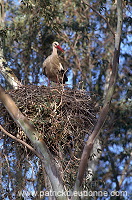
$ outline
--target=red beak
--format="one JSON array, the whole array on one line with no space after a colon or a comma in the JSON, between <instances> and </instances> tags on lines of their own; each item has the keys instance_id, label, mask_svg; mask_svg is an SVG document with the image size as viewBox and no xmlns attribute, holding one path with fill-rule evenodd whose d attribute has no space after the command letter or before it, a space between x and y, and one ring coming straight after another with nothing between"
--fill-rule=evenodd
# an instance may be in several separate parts
<instances>
[{"instance_id":1,"label":"red beak","mask_svg":"<svg viewBox=\"0 0 132 200\"><path fill-rule=\"evenodd\" d=\"M57 46L55 47L63 52L65 51L59 46L59 45Z\"/></svg>"}]
</instances>

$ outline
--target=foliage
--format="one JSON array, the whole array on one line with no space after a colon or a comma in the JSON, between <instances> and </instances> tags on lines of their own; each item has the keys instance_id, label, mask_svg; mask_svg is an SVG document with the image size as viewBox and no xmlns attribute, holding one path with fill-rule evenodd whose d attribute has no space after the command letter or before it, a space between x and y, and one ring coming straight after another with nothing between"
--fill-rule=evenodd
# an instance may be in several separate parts
<instances>
[{"instance_id":1,"label":"foliage","mask_svg":"<svg viewBox=\"0 0 132 200\"><path fill-rule=\"evenodd\" d=\"M26 85L30 84L39 85L45 84L46 80L42 75L41 69L43 60L50 54L51 50L50 46L54 40L58 40L63 46L66 51L64 55L61 55L64 67L68 69L69 81L68 83L71 88L85 89L95 94L98 105L102 105L104 95L107 88L107 84L111 70L111 65L114 47L114 37L108 25L110 25L114 33L116 26L116 10L114 2L102 1L88 1L91 6L98 12L98 14L89 7L82 1L74 0L58 1L48 0L44 1L24 0L17 4L9 0L5 2L6 14L6 33L4 54L9 66L13 69L17 77ZM95 180L100 180L106 184L101 184L100 189L112 191L115 190L124 190L129 192L131 180L129 176L130 170L129 166L130 160L130 139L131 127L130 125L131 115L130 111L131 107L131 69L131 41L130 34L131 30L130 7L130 1L123 1L124 22L123 25L121 51L118 75L118 79L114 96L113 95L112 107L105 125L104 130L102 130L101 137L103 148L103 153L100 161L97 167L97 172L95 175ZM11 177L18 175L18 172L14 170L17 165L21 168L22 163L17 161L17 163L12 163L11 159L20 158L20 155L16 155L14 150L10 147L13 141L7 138L3 145L5 153L4 154L5 168L9 170L9 165ZM21 172L21 177L24 177L22 173L28 177L27 173L32 170L28 167L33 166L35 173L35 179L40 172L36 163L36 157L33 162L29 166L25 165L25 169ZM9 188L10 179L4 170L4 181L3 185L8 185L8 191L12 192L13 186ZM41 185L39 182L32 182L34 190ZM1 84L6 87L5 80L1 77ZM12 155L10 160L6 156ZM25 162L29 162L27 157ZM103 197L98 197L98 199L103 199ZM26 184L30 185L30 181ZM17 180L14 178L14 182Z\"/></svg>"}]
</instances>

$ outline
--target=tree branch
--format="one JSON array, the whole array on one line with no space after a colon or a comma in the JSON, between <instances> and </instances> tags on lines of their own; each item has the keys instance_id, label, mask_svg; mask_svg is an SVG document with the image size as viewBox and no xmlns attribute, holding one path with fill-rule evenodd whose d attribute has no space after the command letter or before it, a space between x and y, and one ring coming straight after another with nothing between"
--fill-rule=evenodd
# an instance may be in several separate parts
<instances>
[{"instance_id":1,"label":"tree branch","mask_svg":"<svg viewBox=\"0 0 132 200\"><path fill-rule=\"evenodd\" d=\"M2 51L0 54L1 54L0 59L0 71L3 76L6 80L13 88L13 89L17 89L22 86L22 84L18 79L13 72L8 66L5 59L4 58L2 54Z\"/></svg>"},{"instance_id":2,"label":"tree branch","mask_svg":"<svg viewBox=\"0 0 132 200\"><path fill-rule=\"evenodd\" d=\"M22 144L32 151L34 153L41 159L42 159L42 156L40 154L39 155L37 151L35 151L35 149L31 146L29 145L25 142L17 138L8 132L0 125L0 127L1 131L7 135L11 138Z\"/></svg>"},{"instance_id":3,"label":"tree branch","mask_svg":"<svg viewBox=\"0 0 132 200\"><path fill-rule=\"evenodd\" d=\"M90 8L99 16L105 21L113 36L115 37L115 34L110 25L107 19L102 15L98 12L97 12L95 8L94 8L90 5L84 0L82 0L84 4L85 4Z\"/></svg>"},{"instance_id":4,"label":"tree branch","mask_svg":"<svg viewBox=\"0 0 132 200\"><path fill-rule=\"evenodd\" d=\"M16 89L21 86L22 86L21 82L18 79L13 72L8 66L6 60L4 58L5 42L6 35L6 31L4 21L5 17L4 8L4 1L2 0L0 0L0 26L1 24L0 29L0 71L1 73L11 86L15 89Z\"/></svg>"},{"instance_id":5,"label":"tree branch","mask_svg":"<svg viewBox=\"0 0 132 200\"><path fill-rule=\"evenodd\" d=\"M92 133L86 143L82 154L80 163L76 180L74 189L75 191L79 191L81 187L83 181L83 177L87 166L88 158L90 157L91 151L93 147L95 140L99 134L106 120L108 112L109 112L111 100L113 95L116 81L117 75L117 71L119 59L120 49L120 44L122 25L123 14L122 11L122 2L121 0L117 0L117 29L115 37L115 45L113 61L112 66L112 73L110 78L108 90L106 95L104 105L101 111L96 125ZM78 197L77 197L73 200L78 199Z\"/></svg>"},{"instance_id":6,"label":"tree branch","mask_svg":"<svg viewBox=\"0 0 132 200\"><path fill-rule=\"evenodd\" d=\"M132 161L131 156L129 160L126 160L125 166L123 170L122 175L119 181L119 186L121 187L127 173L129 174L129 170L128 170L130 165L131 159Z\"/></svg>"},{"instance_id":7,"label":"tree branch","mask_svg":"<svg viewBox=\"0 0 132 200\"><path fill-rule=\"evenodd\" d=\"M45 170L49 178L52 185L53 191L56 191L56 196L58 192L59 195L60 193L61 192L65 192L65 191L62 180L57 168L56 163L50 152L40 135L35 129L33 125L28 121L27 117L24 116L20 111L14 102L8 94L7 95L1 86L0 87L0 99L4 105L11 116L14 120L22 129L26 134L34 146L37 152L42 156L41 160L44 164L45 168ZM55 197L58 200L67 200L67 197L65 196L59 196L61 195Z\"/></svg>"}]
</instances>

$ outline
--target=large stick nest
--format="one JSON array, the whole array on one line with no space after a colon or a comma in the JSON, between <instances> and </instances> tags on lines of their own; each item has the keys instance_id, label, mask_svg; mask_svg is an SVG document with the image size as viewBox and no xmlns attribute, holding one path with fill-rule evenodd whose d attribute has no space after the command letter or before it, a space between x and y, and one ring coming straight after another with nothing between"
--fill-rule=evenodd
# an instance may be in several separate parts
<instances>
[{"instance_id":1,"label":"large stick nest","mask_svg":"<svg viewBox=\"0 0 132 200\"><path fill-rule=\"evenodd\" d=\"M35 86L28 86L17 89L9 92L9 93L21 111L34 125L36 129L40 134L43 138L48 147L53 154L60 158L63 163L63 167L66 169L67 163L69 166L69 160L71 160L71 166L77 166L79 161L82 150L86 139L89 135L96 121L95 117L96 113L94 95L89 96L87 92L83 90L74 90L69 88L65 88L61 86L52 87L48 87L42 86L41 87ZM30 144L30 142L23 131L17 126L6 110L3 105L0 105L2 108L1 112L1 116L2 122L4 118L4 128L18 138L23 140ZM71 169L70 173L74 173L75 171ZM23 147L19 145L20 151Z\"/></svg>"}]
</instances>

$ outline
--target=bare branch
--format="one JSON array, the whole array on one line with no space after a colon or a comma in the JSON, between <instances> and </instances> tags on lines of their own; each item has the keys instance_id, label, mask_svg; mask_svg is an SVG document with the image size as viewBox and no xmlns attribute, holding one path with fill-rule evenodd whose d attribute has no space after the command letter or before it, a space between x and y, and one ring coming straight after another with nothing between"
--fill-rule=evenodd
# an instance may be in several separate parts
<instances>
[{"instance_id":1,"label":"bare branch","mask_svg":"<svg viewBox=\"0 0 132 200\"><path fill-rule=\"evenodd\" d=\"M25 146L38 156L41 160L42 158L43 157L39 154L38 154L37 150L36 152L35 149L31 146L29 145L25 142L17 138L8 132L0 125L0 130L1 128L2 132L9 136L11 138L17 141L18 142L19 142Z\"/></svg>"},{"instance_id":2,"label":"bare branch","mask_svg":"<svg viewBox=\"0 0 132 200\"><path fill-rule=\"evenodd\" d=\"M22 86L22 84L18 79L13 72L8 66L5 59L4 59L2 55L0 57L0 71L1 73L9 84L15 89L17 89Z\"/></svg>"},{"instance_id":3,"label":"bare branch","mask_svg":"<svg viewBox=\"0 0 132 200\"><path fill-rule=\"evenodd\" d=\"M126 163L122 173L121 177L119 181L119 186L121 187L122 184L124 180L127 173L128 173L128 169L130 165L131 160L132 160L130 156L130 159L126 161Z\"/></svg>"},{"instance_id":4,"label":"bare branch","mask_svg":"<svg viewBox=\"0 0 132 200\"><path fill-rule=\"evenodd\" d=\"M106 121L108 112L109 112L111 100L113 95L116 81L117 75L117 69L119 60L120 48L120 44L122 25L122 15L123 17L122 8L122 2L121 0L117 0L117 28L115 40L115 47L113 60L112 69L112 73L110 79L108 90L106 95L104 105L100 113L97 123L84 148L81 159L79 167L75 185L74 189L75 191L79 191L82 183L84 174L87 166L88 158L90 157L91 151L93 147L95 140L99 134L103 125L104 125L105 121ZM78 198L78 197L76 198L77 200ZM75 200L75 197L74 199Z\"/></svg>"},{"instance_id":5,"label":"bare branch","mask_svg":"<svg viewBox=\"0 0 132 200\"><path fill-rule=\"evenodd\" d=\"M90 8L99 16L105 21L113 36L115 37L115 34L110 25L107 19L102 15L98 12L97 12L95 8L90 5L84 0L82 0L83 2L84 3Z\"/></svg>"}]
</instances>

